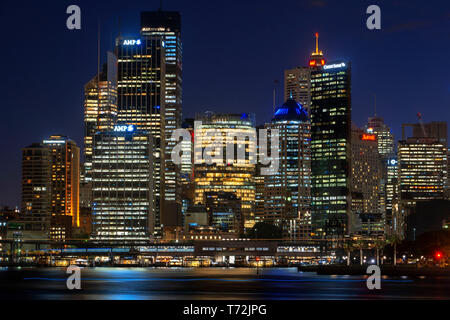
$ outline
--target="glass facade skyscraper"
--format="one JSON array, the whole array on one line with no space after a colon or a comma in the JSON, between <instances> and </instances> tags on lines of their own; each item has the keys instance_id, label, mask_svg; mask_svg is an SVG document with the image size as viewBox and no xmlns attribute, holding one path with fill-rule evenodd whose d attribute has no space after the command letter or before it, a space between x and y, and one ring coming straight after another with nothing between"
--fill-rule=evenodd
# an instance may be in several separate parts
<instances>
[{"instance_id":1,"label":"glass facade skyscraper","mask_svg":"<svg viewBox=\"0 0 450 320\"><path fill-rule=\"evenodd\" d=\"M311 194L311 135L309 118L305 109L293 99L288 99L284 104L276 109L272 122L265 127L271 130L276 129L279 134L279 145L278 152L279 170L264 177L264 221L275 223L283 227L286 237L293 239L304 239L309 238L311 230L311 214L310 210Z\"/></svg>"},{"instance_id":2,"label":"glass facade skyscraper","mask_svg":"<svg viewBox=\"0 0 450 320\"><path fill-rule=\"evenodd\" d=\"M160 188L164 183L164 133L165 99L164 95L165 77L165 56L164 41L159 37L142 36L140 37L117 37L116 42L116 54L118 58L118 122L136 126L138 130L150 133L153 139L153 149L154 160L153 173L155 205L155 235L162 236L161 226L162 204L164 197L164 188Z\"/></svg>"},{"instance_id":3,"label":"glass facade skyscraper","mask_svg":"<svg viewBox=\"0 0 450 320\"><path fill-rule=\"evenodd\" d=\"M350 207L351 147L351 70L350 63L343 61L338 61L318 68L312 71L311 78L311 118L312 182L312 219L315 237L339 238L348 233L348 220Z\"/></svg>"},{"instance_id":4,"label":"glass facade skyscraper","mask_svg":"<svg viewBox=\"0 0 450 320\"><path fill-rule=\"evenodd\" d=\"M133 241L148 240L154 232L154 218L153 177L152 173L153 163L152 138L150 134L141 130L136 130L136 126L125 124L117 124L113 131L99 132L94 135L94 146L92 175L93 179L93 202L92 206L93 240L124 241Z\"/></svg>"},{"instance_id":5,"label":"glass facade skyscraper","mask_svg":"<svg viewBox=\"0 0 450 320\"><path fill-rule=\"evenodd\" d=\"M181 128L182 120L182 60L181 17L178 12L160 10L151 12L141 12L141 36L146 37L155 37L162 40L165 48L165 59L164 94L165 105L164 114L164 135L165 145L164 150L165 154L164 161L164 206L162 210L166 212L163 224L173 225L178 223L181 206L181 189L180 168L172 162L170 154L177 142L171 139L172 135L175 129Z\"/></svg>"}]
</instances>

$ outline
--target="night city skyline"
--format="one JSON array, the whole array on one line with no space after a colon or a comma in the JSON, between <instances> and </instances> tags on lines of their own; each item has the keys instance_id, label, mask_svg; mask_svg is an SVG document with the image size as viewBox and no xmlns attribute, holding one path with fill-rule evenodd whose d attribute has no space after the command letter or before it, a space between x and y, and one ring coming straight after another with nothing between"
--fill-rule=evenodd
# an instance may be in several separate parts
<instances>
[{"instance_id":1,"label":"night city skyline","mask_svg":"<svg viewBox=\"0 0 450 320\"><path fill-rule=\"evenodd\" d=\"M237 318L278 319L283 312L298 317L306 308L320 318L356 315L354 306L333 305L334 301L361 300L381 301L396 300L395 309L403 317L415 309L396 303L400 300L450 300L450 156L448 125L450 118L450 1L367 0L193 1L171 0L98 0L24 2L7 0L0 3L0 28L3 32L1 85L4 89L0 123L0 300L9 302L2 310L23 315L23 309L61 318L71 309L64 305L64 312L22 302L32 300L147 300L145 307L105 306L84 309L84 317L124 312L130 317L140 310L150 317L156 312L167 318ZM372 305L359 314L386 314L390 308ZM328 300L330 304L313 306L314 300ZM8 304L17 299L20 308Z\"/></svg>"},{"instance_id":2,"label":"night city skyline","mask_svg":"<svg viewBox=\"0 0 450 320\"><path fill-rule=\"evenodd\" d=\"M329 1L280 2L275 5L270 2L218 3L198 2L194 7L180 1L165 1L162 9L180 11L183 25L183 119L205 111L255 112L258 125L270 121L272 114L272 95L274 80L278 80L277 89L277 106L283 103L283 70L306 64L309 55L314 49L314 32L320 32L320 47L327 61L344 59L352 62L352 120L361 128L374 113L374 97L376 93L377 113L391 128L397 142L401 135L401 123L417 123L416 113L421 112L425 122L449 120L450 85L445 62L450 51L448 27L450 20L450 9L448 4L437 3L423 8L407 1L383 2L383 25L380 31L370 31L365 28L365 8L371 3L364 1L355 6ZM41 7L30 3L28 11L11 2L1 3L1 24L3 30L8 30L7 50L3 51L5 76L1 81L6 93L0 130L3 137L0 146L7 156L1 159L2 175L0 181L0 205L17 206L20 202L20 149L35 141L40 141L53 134L64 134L75 140L79 146L83 146L83 86L95 75L97 68L97 27L99 19L101 26L101 58L105 60L107 50L112 50L119 22L122 35L137 35L140 11L158 9L159 1L152 3L135 1L123 9L118 1L99 1L92 3L81 1L78 5L82 6L82 30L70 31L65 28L65 3ZM26 63L35 58L39 63Z\"/></svg>"}]
</instances>

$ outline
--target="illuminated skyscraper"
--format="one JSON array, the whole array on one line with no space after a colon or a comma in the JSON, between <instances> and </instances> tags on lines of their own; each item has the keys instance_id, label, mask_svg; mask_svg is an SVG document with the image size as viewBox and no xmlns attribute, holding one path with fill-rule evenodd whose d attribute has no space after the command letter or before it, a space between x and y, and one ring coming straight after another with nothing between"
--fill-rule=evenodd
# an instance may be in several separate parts
<instances>
[{"instance_id":1,"label":"illuminated skyscraper","mask_svg":"<svg viewBox=\"0 0 450 320\"><path fill-rule=\"evenodd\" d=\"M181 127L182 65L181 22L179 13L159 11L155 12L142 12L141 17L141 25L140 36L134 37L119 37L116 41L116 54L118 58L118 105L119 109L118 122L136 125L138 129L149 132L154 139L153 148L155 162L153 170L154 179L155 213L155 232L158 236L162 236L162 226L170 226L180 224L181 195L179 173L179 168L171 162L170 152L175 144L170 138L174 129Z\"/></svg>"},{"instance_id":2,"label":"illuminated skyscraper","mask_svg":"<svg viewBox=\"0 0 450 320\"><path fill-rule=\"evenodd\" d=\"M384 123L384 119L376 116L370 117L365 127L365 132L370 135L372 134L376 135L378 144L378 152L380 156L382 167L382 174L379 187L380 189L380 208L384 215L384 222L388 231L392 226L392 207L394 186L392 183L394 182L392 174L393 174L391 160L396 158L395 149L394 137L389 127Z\"/></svg>"},{"instance_id":3,"label":"illuminated skyscraper","mask_svg":"<svg viewBox=\"0 0 450 320\"><path fill-rule=\"evenodd\" d=\"M40 143L35 143L22 149L22 206L21 211L27 224L26 230L41 231L47 237L50 229L51 203L51 171L50 152L47 147Z\"/></svg>"},{"instance_id":4,"label":"illuminated skyscraper","mask_svg":"<svg viewBox=\"0 0 450 320\"><path fill-rule=\"evenodd\" d=\"M312 221L316 236L323 237L339 238L348 233L348 219L350 211L351 151L351 73L350 62L338 61L312 71L311 78L311 89L312 95L311 99L312 175Z\"/></svg>"},{"instance_id":5,"label":"illuminated skyscraper","mask_svg":"<svg viewBox=\"0 0 450 320\"><path fill-rule=\"evenodd\" d=\"M204 193L209 192L228 192L233 193L240 199L245 228L252 227L254 223L255 186L253 177L255 172L256 138L256 133L254 115L242 114L217 114L207 113L203 116L197 117L195 131L195 147L194 151L195 167L194 173L195 185L195 204L200 203L205 204ZM233 147L233 155L235 149L245 150L245 159L238 159L235 154L233 159L226 159L227 144ZM215 141L215 135L221 136L221 140ZM211 156L210 163L205 159Z\"/></svg>"},{"instance_id":6,"label":"illuminated skyscraper","mask_svg":"<svg viewBox=\"0 0 450 320\"><path fill-rule=\"evenodd\" d=\"M51 181L50 185L51 191L51 212L52 220L50 232L53 239L65 239L68 235L70 231L68 226L76 227L80 227L79 208L80 151L75 142L64 136L55 135L43 141L43 145L49 149L50 162L51 166L50 172L51 176Z\"/></svg>"},{"instance_id":7,"label":"illuminated skyscraper","mask_svg":"<svg viewBox=\"0 0 450 320\"><path fill-rule=\"evenodd\" d=\"M352 177L351 191L352 193L352 213L351 217L353 222L360 221L366 221L369 216L372 221L377 217L378 223L382 226L382 215L383 211L380 204L380 182L382 178L382 167L381 158L378 151L378 143L377 136L373 134L369 134L358 128L354 125L352 129L352 139L351 143L352 153L352 167L351 165ZM362 230L349 230L359 232ZM350 226L355 227L356 223ZM382 227L379 234L383 231ZM355 199L358 205L355 205Z\"/></svg>"},{"instance_id":8,"label":"illuminated skyscraper","mask_svg":"<svg viewBox=\"0 0 450 320\"><path fill-rule=\"evenodd\" d=\"M94 146L92 175L93 179L93 199L92 212L93 232L92 239L97 240L120 241L133 241L148 240L154 233L155 221L154 217L153 178L152 171L153 163L152 138L150 134L144 131L138 130L132 125L121 125L117 124L111 132L99 132L94 135Z\"/></svg>"},{"instance_id":9,"label":"illuminated skyscraper","mask_svg":"<svg viewBox=\"0 0 450 320\"><path fill-rule=\"evenodd\" d=\"M85 159L84 166L84 182L89 183L92 179L90 174L92 165L92 149L93 137L96 132L112 130L117 118L117 60L113 53L108 52L108 61L103 67L102 72L87 83L84 88L85 94L84 109L85 136L84 141L85 145L84 152Z\"/></svg>"},{"instance_id":10,"label":"illuminated skyscraper","mask_svg":"<svg viewBox=\"0 0 450 320\"><path fill-rule=\"evenodd\" d=\"M159 10L152 12L141 12L141 35L144 37L156 37L162 40L165 47L165 65L164 88L165 101L164 122L165 155L164 164L164 206L163 210L167 213L164 225L173 225L178 219L176 215L180 212L181 206L181 189L180 168L173 163L170 155L176 143L171 137L175 129L181 128L182 110L182 56L183 52L181 34L181 17L179 12L172 12Z\"/></svg>"},{"instance_id":11,"label":"illuminated skyscraper","mask_svg":"<svg viewBox=\"0 0 450 320\"><path fill-rule=\"evenodd\" d=\"M417 138L413 137L399 142L398 149L399 175L399 194L400 200L399 231L405 227L401 224L404 222L403 218L409 214L409 209L415 205L417 201L424 201L444 198L444 191L447 178L447 151L443 144L435 138Z\"/></svg>"},{"instance_id":12,"label":"illuminated skyscraper","mask_svg":"<svg viewBox=\"0 0 450 320\"><path fill-rule=\"evenodd\" d=\"M116 52L118 59L118 123L125 123L136 126L138 130L150 133L153 139L154 166L153 171L155 206L155 232L156 236L162 236L161 222L162 208L162 201L164 197L164 188L160 189L164 182L164 137L164 123L165 105L164 101L165 57L165 52L162 39L158 37L140 36L142 37L128 38L119 37L116 41Z\"/></svg>"},{"instance_id":13,"label":"illuminated skyscraper","mask_svg":"<svg viewBox=\"0 0 450 320\"><path fill-rule=\"evenodd\" d=\"M279 133L279 167L278 171L264 177L265 188L264 193L264 220L276 223L283 227L285 231L285 236L293 239L308 238L311 232L311 214L310 210L311 196L311 135L309 118L305 109L293 99L288 99L283 105L277 108L271 123L266 125L269 130L277 129Z\"/></svg>"},{"instance_id":14,"label":"illuminated skyscraper","mask_svg":"<svg viewBox=\"0 0 450 320\"><path fill-rule=\"evenodd\" d=\"M415 201L425 200L442 199L444 190L444 185L447 178L447 153L444 146L434 138L410 138L399 142L398 156L399 168L400 200L409 204Z\"/></svg>"}]
</instances>

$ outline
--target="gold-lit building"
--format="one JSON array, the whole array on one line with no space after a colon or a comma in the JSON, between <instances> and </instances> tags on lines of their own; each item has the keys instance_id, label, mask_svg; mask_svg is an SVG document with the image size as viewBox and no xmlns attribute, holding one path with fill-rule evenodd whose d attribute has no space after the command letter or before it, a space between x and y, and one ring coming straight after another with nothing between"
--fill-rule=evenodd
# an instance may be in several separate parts
<instances>
[{"instance_id":1,"label":"gold-lit building","mask_svg":"<svg viewBox=\"0 0 450 320\"><path fill-rule=\"evenodd\" d=\"M51 216L57 217L60 216L70 216L72 221L72 227L80 227L79 212L79 203L80 151L75 142L64 136L55 135L43 141L43 145L49 149L50 163L50 185L51 191L50 204L51 208L50 210ZM51 226L51 229L58 228L62 226ZM60 219L54 219L56 222Z\"/></svg>"},{"instance_id":2,"label":"gold-lit building","mask_svg":"<svg viewBox=\"0 0 450 320\"><path fill-rule=\"evenodd\" d=\"M108 52L108 62L103 66L103 70L86 84L84 88L85 95L84 106L84 112L85 134L84 141L85 145L84 152L85 159L84 168L84 182L88 183L92 180L91 176L92 164L93 138L95 133L101 131L107 131L112 130L117 118L118 109L117 104L117 59L113 53Z\"/></svg>"},{"instance_id":3,"label":"gold-lit building","mask_svg":"<svg viewBox=\"0 0 450 320\"><path fill-rule=\"evenodd\" d=\"M256 159L256 133L254 115L244 114L219 114L207 113L203 116L198 116L196 120L194 141L195 145L194 152L195 167L194 171L195 189L195 202L204 204L206 192L228 192L233 193L241 200L241 210L244 220L244 227L251 228L255 223L254 215L255 187L254 178ZM232 147L234 157L227 158L227 144ZM241 151L245 151L245 159L237 159ZM216 142L215 136L221 137ZM237 154L233 151L237 148Z\"/></svg>"}]
</instances>

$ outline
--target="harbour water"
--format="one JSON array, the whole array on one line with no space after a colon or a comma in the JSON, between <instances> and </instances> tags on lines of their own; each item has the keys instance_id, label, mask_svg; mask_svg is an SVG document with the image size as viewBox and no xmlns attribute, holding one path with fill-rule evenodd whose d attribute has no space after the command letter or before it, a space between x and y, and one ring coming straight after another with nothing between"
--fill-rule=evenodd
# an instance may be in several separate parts
<instances>
[{"instance_id":1,"label":"harbour water","mask_svg":"<svg viewBox=\"0 0 450 320\"><path fill-rule=\"evenodd\" d=\"M298 272L296 268L269 268L265 269L239 268L112 268L100 267L98 268L82 268L81 273L81 290L68 290L66 284L68 275L65 268L0 268L0 299L64 300L69 299L82 299L95 300L99 299L118 300L166 300L225 299L281 300L301 299L450 299L450 277L382 277L381 290L369 290L366 285L366 276L320 275L308 272Z\"/></svg>"}]
</instances>

